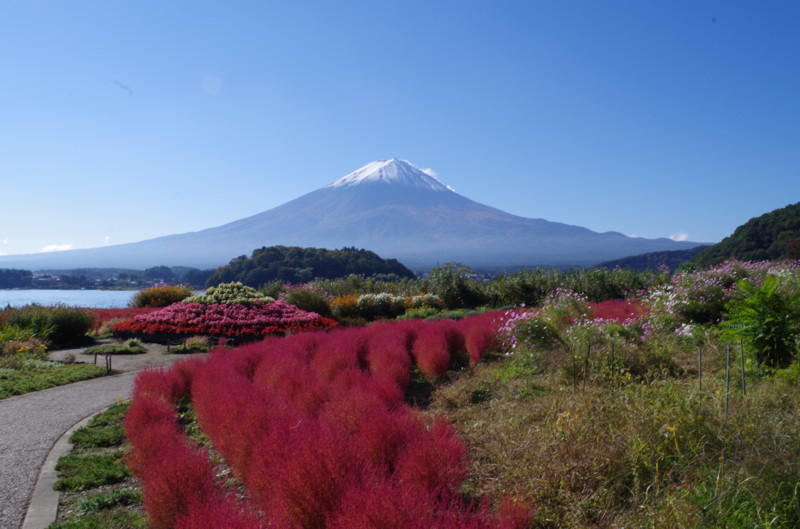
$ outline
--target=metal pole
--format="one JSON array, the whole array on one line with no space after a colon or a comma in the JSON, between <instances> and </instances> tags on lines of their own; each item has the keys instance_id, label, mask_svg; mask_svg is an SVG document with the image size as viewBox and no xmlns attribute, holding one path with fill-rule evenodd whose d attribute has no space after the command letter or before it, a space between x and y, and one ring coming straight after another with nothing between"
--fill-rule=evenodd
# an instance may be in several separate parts
<instances>
[{"instance_id":1,"label":"metal pole","mask_svg":"<svg viewBox=\"0 0 800 529\"><path fill-rule=\"evenodd\" d=\"M576 356L574 352L574 350L572 355L573 371L573 383L574 389L577 389L577 367Z\"/></svg>"},{"instance_id":2,"label":"metal pole","mask_svg":"<svg viewBox=\"0 0 800 529\"><path fill-rule=\"evenodd\" d=\"M616 380L616 376L615 353L615 345L613 342L611 345L611 368L612 382L612 386L615 386Z\"/></svg>"},{"instance_id":3,"label":"metal pole","mask_svg":"<svg viewBox=\"0 0 800 529\"><path fill-rule=\"evenodd\" d=\"M744 351L743 347L743 343L740 339L740 349L741 371L741 375L742 391L743 395L746 395L746 385L745 366Z\"/></svg>"},{"instance_id":4,"label":"metal pole","mask_svg":"<svg viewBox=\"0 0 800 529\"><path fill-rule=\"evenodd\" d=\"M589 359L590 351L591 347L590 344L587 344L587 348L584 365L584 371L583 376L584 374L583 383L583 389L585 392L586 388L586 385L588 376L589 364Z\"/></svg>"},{"instance_id":5,"label":"metal pole","mask_svg":"<svg viewBox=\"0 0 800 529\"><path fill-rule=\"evenodd\" d=\"M698 372L699 390L702 391L702 383L703 369L702 352L702 348L698 348Z\"/></svg>"},{"instance_id":6,"label":"metal pole","mask_svg":"<svg viewBox=\"0 0 800 529\"><path fill-rule=\"evenodd\" d=\"M724 409L726 417L728 413L729 399L730 377L730 346L726 346L726 379L725 402L725 407Z\"/></svg>"}]
</instances>

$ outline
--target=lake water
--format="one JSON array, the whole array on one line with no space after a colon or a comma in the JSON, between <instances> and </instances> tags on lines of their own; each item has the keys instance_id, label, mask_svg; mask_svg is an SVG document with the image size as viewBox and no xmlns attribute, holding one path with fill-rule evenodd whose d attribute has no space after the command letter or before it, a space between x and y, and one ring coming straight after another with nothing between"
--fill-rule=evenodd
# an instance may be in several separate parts
<instances>
[{"instance_id":1,"label":"lake water","mask_svg":"<svg viewBox=\"0 0 800 529\"><path fill-rule=\"evenodd\" d=\"M88 308L122 308L127 307L132 298L139 291L135 290L48 290L41 289L23 290L0 290L0 309L10 306L17 307L32 304L46 305L63 304Z\"/></svg>"}]
</instances>

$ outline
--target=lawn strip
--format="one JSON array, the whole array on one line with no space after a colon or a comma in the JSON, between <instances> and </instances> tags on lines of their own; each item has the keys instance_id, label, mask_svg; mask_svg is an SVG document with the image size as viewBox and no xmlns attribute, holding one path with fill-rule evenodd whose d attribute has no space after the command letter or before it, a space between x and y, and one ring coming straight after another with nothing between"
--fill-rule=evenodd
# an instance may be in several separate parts
<instances>
[{"instance_id":1,"label":"lawn strip","mask_svg":"<svg viewBox=\"0 0 800 529\"><path fill-rule=\"evenodd\" d=\"M24 367L17 369L0 369L0 399L46 389L105 375L107 371L105 367L89 364L68 364L43 367Z\"/></svg>"}]
</instances>

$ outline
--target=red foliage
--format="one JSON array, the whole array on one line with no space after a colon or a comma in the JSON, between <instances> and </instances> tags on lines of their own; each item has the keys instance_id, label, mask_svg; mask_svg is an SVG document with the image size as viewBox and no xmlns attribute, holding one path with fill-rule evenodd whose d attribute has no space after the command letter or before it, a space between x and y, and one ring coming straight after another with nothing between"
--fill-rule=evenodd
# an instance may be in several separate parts
<instances>
[{"instance_id":1,"label":"red foliage","mask_svg":"<svg viewBox=\"0 0 800 529\"><path fill-rule=\"evenodd\" d=\"M427 425L424 416L402 403L403 391L409 379L412 355L425 376L441 376L447 369L453 349L469 351L471 358L479 358L487 349L486 335L493 324L487 319L454 323L426 322L375 325L364 329L297 335L282 339L271 339L177 365L170 372L147 372L136 383L135 398L125 422L134 450L127 459L143 481L147 511L153 527L248 529L267 525L281 529L364 528L399 529L444 528L523 529L529 514L520 504L508 503L494 516L486 505L468 506L459 499L458 489L467 474L466 448L449 423L440 418ZM169 405L190 393L199 425L247 489L247 501L229 498L215 482L213 468L204 452L191 448L178 428L175 408Z\"/></svg>"},{"instance_id":2,"label":"red foliage","mask_svg":"<svg viewBox=\"0 0 800 529\"><path fill-rule=\"evenodd\" d=\"M318 347L310 363L311 367L324 379L331 380L341 371L347 369L359 369L359 357L364 356L365 342L363 334L357 329L347 329L329 333L322 345Z\"/></svg>"},{"instance_id":3,"label":"red foliage","mask_svg":"<svg viewBox=\"0 0 800 529\"><path fill-rule=\"evenodd\" d=\"M206 503L217 494L214 484L215 472L205 452L193 451L181 442L168 444L162 447L162 451L144 473L142 477L143 497L149 525L153 529L170 529L174 527L178 516L186 513L188 505Z\"/></svg>"},{"instance_id":4,"label":"red foliage","mask_svg":"<svg viewBox=\"0 0 800 529\"><path fill-rule=\"evenodd\" d=\"M285 529L273 523L267 523L261 517L250 511L245 503L234 498L227 497L223 498L215 498L205 501L193 501L188 503L186 510L178 516L175 529L261 529L267 526L276 529Z\"/></svg>"},{"instance_id":5,"label":"red foliage","mask_svg":"<svg viewBox=\"0 0 800 529\"><path fill-rule=\"evenodd\" d=\"M181 362L171 370L167 371L160 369L147 369L141 372L134 381L134 387L133 391L134 395L151 396L165 399L170 403L177 403L180 399L189 395L189 383L187 379L197 363L190 360Z\"/></svg>"},{"instance_id":6,"label":"red foliage","mask_svg":"<svg viewBox=\"0 0 800 529\"><path fill-rule=\"evenodd\" d=\"M176 303L150 313L136 317L132 320L122 322L114 326L114 333L119 336L172 334L183 335L209 335L236 338L256 338L265 336L319 330L326 330L337 326L338 322L321 316L312 312L303 311L280 300L270 303L254 302L248 305L230 304Z\"/></svg>"},{"instance_id":7,"label":"red foliage","mask_svg":"<svg viewBox=\"0 0 800 529\"><path fill-rule=\"evenodd\" d=\"M426 325L419 330L412 346L412 352L418 368L423 375L431 379L439 377L445 374L450 361L450 350L446 334L442 327L433 322Z\"/></svg>"},{"instance_id":8,"label":"red foliage","mask_svg":"<svg viewBox=\"0 0 800 529\"><path fill-rule=\"evenodd\" d=\"M438 417L428 429L414 432L414 439L407 443L404 451L397 456L395 477L405 486L412 488L419 488L436 498L441 499L456 490L467 475L468 471L466 456L466 447L456 434L450 423Z\"/></svg>"},{"instance_id":9,"label":"red foliage","mask_svg":"<svg viewBox=\"0 0 800 529\"><path fill-rule=\"evenodd\" d=\"M602 302L590 304L592 319L614 320L621 323L627 320L638 320L643 315L645 308L640 302L632 300L608 300Z\"/></svg>"},{"instance_id":10,"label":"red foliage","mask_svg":"<svg viewBox=\"0 0 800 529\"><path fill-rule=\"evenodd\" d=\"M375 325L368 336L366 361L370 372L374 378L392 383L404 392L409 382L412 359L409 352L411 345L404 334L392 332L392 326L384 325L379 326Z\"/></svg>"},{"instance_id":11,"label":"red foliage","mask_svg":"<svg viewBox=\"0 0 800 529\"><path fill-rule=\"evenodd\" d=\"M94 331L98 330L103 324L109 321L117 319L132 320L135 316L146 315L159 309L156 307L142 307L140 308L117 308L105 309L97 308L92 310L95 317L95 322Z\"/></svg>"},{"instance_id":12,"label":"red foliage","mask_svg":"<svg viewBox=\"0 0 800 529\"><path fill-rule=\"evenodd\" d=\"M471 366L475 366L486 353L495 345L494 341L498 328L498 312L491 312L463 319L458 322L464 335L464 345L469 357L469 362Z\"/></svg>"}]
</instances>

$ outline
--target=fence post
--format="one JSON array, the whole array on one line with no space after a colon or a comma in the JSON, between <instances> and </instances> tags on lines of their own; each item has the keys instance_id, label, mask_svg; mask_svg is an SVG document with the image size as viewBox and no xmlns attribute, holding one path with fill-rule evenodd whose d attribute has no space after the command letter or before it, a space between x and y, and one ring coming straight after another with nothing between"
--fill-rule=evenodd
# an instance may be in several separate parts
<instances>
[{"instance_id":1,"label":"fence post","mask_svg":"<svg viewBox=\"0 0 800 529\"><path fill-rule=\"evenodd\" d=\"M611 347L611 371L612 387L616 386L616 376L615 353L615 343L612 342Z\"/></svg>"},{"instance_id":2,"label":"fence post","mask_svg":"<svg viewBox=\"0 0 800 529\"><path fill-rule=\"evenodd\" d=\"M746 395L746 387L745 366L744 351L743 347L743 343L740 339L740 349L741 371L741 375L742 391L743 395Z\"/></svg>"},{"instance_id":3,"label":"fence post","mask_svg":"<svg viewBox=\"0 0 800 529\"><path fill-rule=\"evenodd\" d=\"M729 400L730 376L730 346L726 346L726 378L725 401L725 406L724 408L726 418L728 414Z\"/></svg>"},{"instance_id":4,"label":"fence post","mask_svg":"<svg viewBox=\"0 0 800 529\"><path fill-rule=\"evenodd\" d=\"M702 383L703 369L702 352L702 348L698 348L698 375L699 387L699 391L702 391Z\"/></svg>"},{"instance_id":5,"label":"fence post","mask_svg":"<svg viewBox=\"0 0 800 529\"><path fill-rule=\"evenodd\" d=\"M587 343L587 348L584 365L583 389L585 393L589 369L589 360L591 345Z\"/></svg>"},{"instance_id":6,"label":"fence post","mask_svg":"<svg viewBox=\"0 0 800 529\"><path fill-rule=\"evenodd\" d=\"M576 355L573 349L572 353L573 373L573 386L576 391L577 388L577 366Z\"/></svg>"}]
</instances>

